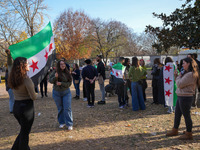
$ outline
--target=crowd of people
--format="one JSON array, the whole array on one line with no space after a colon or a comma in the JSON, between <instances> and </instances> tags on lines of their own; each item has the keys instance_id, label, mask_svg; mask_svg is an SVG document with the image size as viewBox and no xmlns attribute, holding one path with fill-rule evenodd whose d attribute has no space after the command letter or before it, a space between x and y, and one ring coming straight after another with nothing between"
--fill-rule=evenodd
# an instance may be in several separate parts
<instances>
[{"instance_id":1,"label":"crowd of people","mask_svg":"<svg viewBox=\"0 0 200 150\"><path fill-rule=\"evenodd\" d=\"M173 64L173 60L168 56L165 60L165 64L161 64L159 58L155 58L151 73L153 77L152 80L152 86L153 104L162 104L166 107L169 107L168 112L171 113L175 111L174 125L171 131L166 134L168 136L173 136L178 135L178 130L182 114L184 116L186 127L186 132L179 139L192 139L192 122L190 114L191 106L196 107L198 98L199 74L199 68L200 64L196 54L189 54L187 58L181 60L181 63ZM60 129L66 126L68 130L73 130L73 118L71 105L72 97L70 87L73 84L76 91L74 99L80 99L80 83L83 79L83 100L88 102L87 106L92 109L95 105L95 81L98 82L101 93L101 100L96 103L102 105L106 105L105 78L106 80L105 67L100 54L96 56L97 65L93 66L91 59L85 60L85 66L80 70L78 64L73 64L73 69L71 70L65 59L62 59L57 62L56 67L47 74L40 84L41 97L47 96L47 81L54 85L53 86L52 96L57 107L58 113L57 117ZM9 50L6 51L8 58L8 69L6 73L6 89L9 94L9 103L10 113L13 113L21 127L20 132L13 145L12 149L30 149L28 145L29 135L34 119L34 106L33 102L36 98L35 88L33 83L27 75L27 71L29 70L27 59L22 57L17 57L13 63ZM118 97L119 108L122 109L129 106L129 96L131 96L132 104L132 111L144 110L146 109L145 102L147 100L145 91L147 87L147 70L145 66L145 62L142 58L139 61L137 57L133 57L131 62L129 58L120 57L118 63L112 66L110 74L110 82L115 87L113 88ZM166 81L164 72L170 64L172 65L173 75L173 88L174 92L172 99L174 105L170 105L166 99L166 94L165 85ZM43 95L43 84L45 88L45 91Z\"/></svg>"}]
</instances>

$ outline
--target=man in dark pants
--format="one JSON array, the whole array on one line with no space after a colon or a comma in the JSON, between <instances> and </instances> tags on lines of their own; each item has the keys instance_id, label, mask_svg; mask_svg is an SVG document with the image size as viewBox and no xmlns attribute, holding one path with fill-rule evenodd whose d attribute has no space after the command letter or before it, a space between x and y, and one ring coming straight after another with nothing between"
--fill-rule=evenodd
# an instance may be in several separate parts
<instances>
[{"instance_id":1,"label":"man in dark pants","mask_svg":"<svg viewBox=\"0 0 200 150\"><path fill-rule=\"evenodd\" d=\"M99 85L102 96L102 97L101 101L98 101L98 104L105 104L105 93L104 80L106 79L105 74L105 67L103 62L102 61L102 56L101 55L97 55L96 59L98 63L97 68L98 75L99 79Z\"/></svg>"},{"instance_id":2,"label":"man in dark pants","mask_svg":"<svg viewBox=\"0 0 200 150\"><path fill-rule=\"evenodd\" d=\"M47 84L48 76L48 72L47 74L44 78L40 83L40 87L41 97L42 99L44 97L43 90L43 84L44 86L45 92L45 96L48 97L47 92Z\"/></svg>"},{"instance_id":3,"label":"man in dark pants","mask_svg":"<svg viewBox=\"0 0 200 150\"><path fill-rule=\"evenodd\" d=\"M119 60L119 62L117 64L113 65L112 70L113 73L114 71L114 69L117 68L119 69L120 68L122 72L122 76L120 78L116 78L114 75L114 82L116 85L116 93L118 96L119 108L124 108L125 106L125 83L123 79L124 79L124 76L125 66L123 66L124 61L124 57L120 57Z\"/></svg>"},{"instance_id":4,"label":"man in dark pants","mask_svg":"<svg viewBox=\"0 0 200 150\"><path fill-rule=\"evenodd\" d=\"M90 59L86 59L88 60L85 60L85 62L87 66L83 68L82 73L82 77L84 80L87 94L88 106L89 107L94 107L95 96L94 92L95 86L95 80L97 77L98 76L96 68L91 65L92 61ZM89 99L92 98L92 101ZM91 94L91 98L90 96Z\"/></svg>"}]
</instances>

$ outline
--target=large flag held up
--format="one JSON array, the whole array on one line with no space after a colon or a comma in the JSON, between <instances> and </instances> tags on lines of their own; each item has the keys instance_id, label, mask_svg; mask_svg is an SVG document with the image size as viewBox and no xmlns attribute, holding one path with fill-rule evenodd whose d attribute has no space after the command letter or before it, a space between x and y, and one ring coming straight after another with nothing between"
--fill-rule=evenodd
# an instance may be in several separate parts
<instances>
[{"instance_id":1,"label":"large flag held up","mask_svg":"<svg viewBox=\"0 0 200 150\"><path fill-rule=\"evenodd\" d=\"M9 48L11 53L12 58L14 59L18 57L23 57L27 58L29 66L28 76L32 79L35 85L36 85L41 82L41 81L47 73L52 63L53 57L54 57L54 53L53 53L55 48L54 39L52 29L50 21L47 26L42 30L38 33L32 37L21 42L10 46Z\"/></svg>"},{"instance_id":2,"label":"large flag held up","mask_svg":"<svg viewBox=\"0 0 200 150\"><path fill-rule=\"evenodd\" d=\"M168 106L175 106L176 104L177 96L175 92L176 88L176 86L174 78L174 70L175 68L173 63L171 62L169 63L167 63L164 67L163 71L164 85L165 100L165 104Z\"/></svg>"}]
</instances>

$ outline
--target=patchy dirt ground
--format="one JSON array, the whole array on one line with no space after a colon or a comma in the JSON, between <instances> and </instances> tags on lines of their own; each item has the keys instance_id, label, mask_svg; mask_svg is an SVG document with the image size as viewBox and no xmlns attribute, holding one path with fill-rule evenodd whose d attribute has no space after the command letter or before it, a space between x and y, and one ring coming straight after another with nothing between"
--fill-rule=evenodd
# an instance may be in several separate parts
<instances>
[{"instance_id":1,"label":"patchy dirt ground","mask_svg":"<svg viewBox=\"0 0 200 150\"><path fill-rule=\"evenodd\" d=\"M69 132L65 129L58 129L57 112L56 106L51 96L52 86L50 83L48 86L48 98L40 99L40 94L35 102L35 119L30 136L30 140L29 144L32 150L133 150L166 149L173 150L200 149L200 115L192 115L193 123L194 141L181 141L176 138L178 137L165 137L166 130L170 129L173 125L174 114L166 114L167 110L161 105L151 105L152 99L151 87L150 81L148 81L149 86L147 90L147 97L148 99L146 103L147 109L144 111L133 112L131 108L121 109L118 108L117 96L109 97L108 96L106 105L98 105L96 104L94 108L86 108L87 103L81 99L79 100L72 99L72 104L74 123L74 130ZM8 96L3 84L0 84L0 150L9 150L11 147L20 129L18 124L13 115L9 113L8 102ZM96 83L96 103L100 98L100 94L99 87ZM182 119L180 129L180 135L185 129L184 119ZM191 111L193 112L191 113L200 112L200 108ZM72 85L71 89L73 97L75 92ZM105 84L109 84L107 80Z\"/></svg>"}]
</instances>

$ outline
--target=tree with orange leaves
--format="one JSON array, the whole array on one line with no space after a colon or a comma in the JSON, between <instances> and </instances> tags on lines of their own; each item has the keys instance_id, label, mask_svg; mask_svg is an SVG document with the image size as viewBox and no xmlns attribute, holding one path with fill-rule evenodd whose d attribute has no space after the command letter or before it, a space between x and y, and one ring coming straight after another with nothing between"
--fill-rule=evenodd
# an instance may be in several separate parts
<instances>
[{"instance_id":1,"label":"tree with orange leaves","mask_svg":"<svg viewBox=\"0 0 200 150\"><path fill-rule=\"evenodd\" d=\"M76 59L87 58L91 56L91 52L92 50L90 44L91 46L90 34L91 36L90 30L90 26L91 26L89 17L82 11L74 11L70 9L69 10L62 13L60 15L56 20L54 24L54 32L55 40L56 50L59 54L58 58L64 57L65 58L69 60Z\"/></svg>"}]
</instances>

